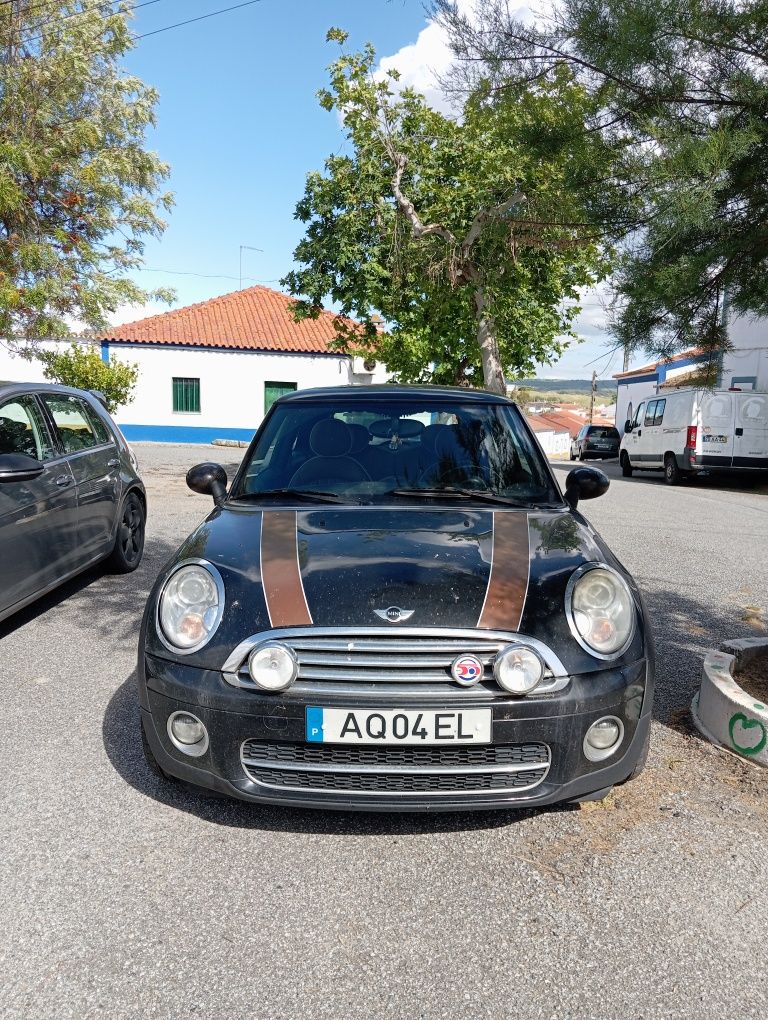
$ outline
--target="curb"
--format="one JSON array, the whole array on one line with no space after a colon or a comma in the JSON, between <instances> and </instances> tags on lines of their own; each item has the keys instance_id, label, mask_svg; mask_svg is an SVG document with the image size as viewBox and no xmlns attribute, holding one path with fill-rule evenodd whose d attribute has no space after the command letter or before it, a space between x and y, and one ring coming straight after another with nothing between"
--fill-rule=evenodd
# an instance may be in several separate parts
<instances>
[{"instance_id":1,"label":"curb","mask_svg":"<svg viewBox=\"0 0 768 1020\"><path fill-rule=\"evenodd\" d=\"M713 650L707 653L703 665L701 686L691 705L692 718L697 728L705 738L755 764L768 767L768 705L757 700L740 687L733 677L735 664L749 661L768 648L768 639L759 638L732 641L725 644L722 651Z\"/></svg>"}]
</instances>

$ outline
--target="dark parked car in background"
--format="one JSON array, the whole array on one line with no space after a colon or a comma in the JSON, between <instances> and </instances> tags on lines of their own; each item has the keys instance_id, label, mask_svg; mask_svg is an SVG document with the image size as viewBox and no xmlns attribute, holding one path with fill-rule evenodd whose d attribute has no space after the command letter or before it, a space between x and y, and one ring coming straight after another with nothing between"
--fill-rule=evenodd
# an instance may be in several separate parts
<instances>
[{"instance_id":1,"label":"dark parked car in background","mask_svg":"<svg viewBox=\"0 0 768 1020\"><path fill-rule=\"evenodd\" d=\"M585 425L571 441L570 460L602 459L618 457L619 448L621 440L620 434L615 427L600 425Z\"/></svg>"},{"instance_id":2,"label":"dark parked car in background","mask_svg":"<svg viewBox=\"0 0 768 1020\"><path fill-rule=\"evenodd\" d=\"M436 810L526 806L597 798L641 772L647 756L654 673L653 649L637 585L576 507L608 490L608 478L594 467L578 466L568 476L564 496L520 411L505 398L477 390L389 386L300 391L277 400L259 429L230 488L220 465L200 464L186 476L192 490L212 495L216 506L163 570L150 595L140 637L138 679L144 752L152 771L257 803L365 810Z\"/></svg>"},{"instance_id":3,"label":"dark parked car in background","mask_svg":"<svg viewBox=\"0 0 768 1020\"><path fill-rule=\"evenodd\" d=\"M0 621L96 562L105 559L113 572L127 573L138 567L143 553L146 506L145 492L133 452L95 394L57 385L0 383Z\"/></svg>"}]
</instances>

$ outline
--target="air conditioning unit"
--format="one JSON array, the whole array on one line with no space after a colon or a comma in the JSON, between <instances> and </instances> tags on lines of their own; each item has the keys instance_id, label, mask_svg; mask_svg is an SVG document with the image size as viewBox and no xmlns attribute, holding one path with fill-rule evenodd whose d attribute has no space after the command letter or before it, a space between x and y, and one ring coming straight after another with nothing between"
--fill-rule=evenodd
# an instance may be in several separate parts
<instances>
[{"instance_id":1,"label":"air conditioning unit","mask_svg":"<svg viewBox=\"0 0 768 1020\"><path fill-rule=\"evenodd\" d=\"M371 374L375 371L376 365L375 359L370 357L355 356L352 360L352 372L356 375Z\"/></svg>"}]
</instances>

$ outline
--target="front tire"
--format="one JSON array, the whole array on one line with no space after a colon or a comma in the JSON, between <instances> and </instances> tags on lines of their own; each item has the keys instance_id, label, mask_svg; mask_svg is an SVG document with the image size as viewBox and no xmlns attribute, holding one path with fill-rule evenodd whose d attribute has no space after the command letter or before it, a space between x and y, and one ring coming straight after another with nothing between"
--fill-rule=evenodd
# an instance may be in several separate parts
<instances>
[{"instance_id":1,"label":"front tire","mask_svg":"<svg viewBox=\"0 0 768 1020\"><path fill-rule=\"evenodd\" d=\"M113 549L107 561L108 568L115 573L130 573L139 567L143 554L145 537L146 514L143 502L136 491L129 493L124 501Z\"/></svg>"},{"instance_id":2,"label":"front tire","mask_svg":"<svg viewBox=\"0 0 768 1020\"><path fill-rule=\"evenodd\" d=\"M624 450L621 455L620 461L623 477L632 477L633 473L633 469L628 454Z\"/></svg>"},{"instance_id":3,"label":"front tire","mask_svg":"<svg viewBox=\"0 0 768 1020\"><path fill-rule=\"evenodd\" d=\"M675 456L671 453L667 453L664 458L664 474L665 482L669 485L678 485L682 478L682 474L677 464Z\"/></svg>"}]
</instances>

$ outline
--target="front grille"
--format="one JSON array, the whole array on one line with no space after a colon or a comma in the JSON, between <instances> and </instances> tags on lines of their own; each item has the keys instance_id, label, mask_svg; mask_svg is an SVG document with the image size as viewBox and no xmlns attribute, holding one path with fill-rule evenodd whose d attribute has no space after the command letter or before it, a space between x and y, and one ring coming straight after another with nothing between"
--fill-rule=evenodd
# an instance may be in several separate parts
<instances>
[{"instance_id":1,"label":"front grille","mask_svg":"<svg viewBox=\"0 0 768 1020\"><path fill-rule=\"evenodd\" d=\"M512 745L489 745L474 747L385 747L293 744L250 739L242 744L241 759L246 776L257 784L276 789L328 792L345 791L367 794L386 793L447 795L454 793L521 791L532 789L545 779L550 767L550 750L547 744L536 742Z\"/></svg>"},{"instance_id":2,"label":"front grille","mask_svg":"<svg viewBox=\"0 0 768 1020\"><path fill-rule=\"evenodd\" d=\"M415 767L453 768L463 770L471 767L490 768L509 765L548 765L550 752L546 744L538 742L514 745L456 746L452 747L313 745L266 742L247 739L242 748L242 760L249 765L299 763L337 767L341 765L368 766L383 769L392 766L400 768Z\"/></svg>"},{"instance_id":3,"label":"front grille","mask_svg":"<svg viewBox=\"0 0 768 1020\"><path fill-rule=\"evenodd\" d=\"M402 629L356 629L292 628L264 632L238 646L223 667L224 678L237 687L256 688L247 672L248 653L260 641L279 640L292 648L298 661L298 677L285 696L327 692L344 694L358 692L363 696L376 691L373 685L388 684L395 695L456 693L460 689L451 676L451 664L460 654L473 654L483 663L484 675L475 686L465 689L468 696L485 697L505 696L493 678L493 663L498 652L508 644L516 641L533 645L545 661L546 672L536 693L554 693L569 683L565 670L557 658L540 644L518 634L501 632Z\"/></svg>"}]
</instances>

